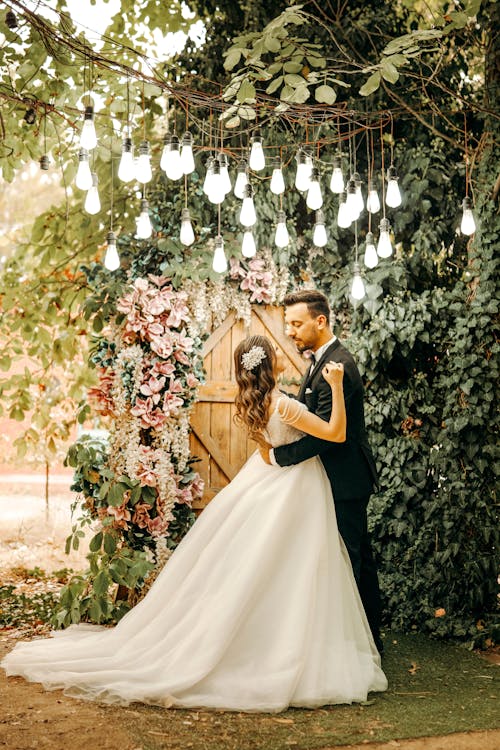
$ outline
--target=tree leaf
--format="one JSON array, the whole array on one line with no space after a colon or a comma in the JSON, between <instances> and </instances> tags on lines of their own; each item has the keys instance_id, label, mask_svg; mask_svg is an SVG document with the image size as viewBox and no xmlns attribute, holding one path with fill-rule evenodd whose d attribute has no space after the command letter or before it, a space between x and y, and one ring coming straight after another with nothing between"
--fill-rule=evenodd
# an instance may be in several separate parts
<instances>
[{"instance_id":1,"label":"tree leaf","mask_svg":"<svg viewBox=\"0 0 500 750\"><path fill-rule=\"evenodd\" d=\"M241 85L238 91L237 96L237 100L241 103L251 103L255 102L255 98L256 94L255 86L248 80L244 80Z\"/></svg>"},{"instance_id":2,"label":"tree leaf","mask_svg":"<svg viewBox=\"0 0 500 750\"><path fill-rule=\"evenodd\" d=\"M378 89L380 85L381 75L378 70L371 75L359 90L360 95L367 96L372 93Z\"/></svg>"},{"instance_id":3,"label":"tree leaf","mask_svg":"<svg viewBox=\"0 0 500 750\"><path fill-rule=\"evenodd\" d=\"M266 89L266 93L271 94L272 94L282 85L284 78L283 76L279 76L273 80Z\"/></svg>"},{"instance_id":4,"label":"tree leaf","mask_svg":"<svg viewBox=\"0 0 500 750\"><path fill-rule=\"evenodd\" d=\"M228 51L224 64L224 69L228 71L233 70L237 66L240 61L242 54L242 50L239 48L233 48Z\"/></svg>"},{"instance_id":5,"label":"tree leaf","mask_svg":"<svg viewBox=\"0 0 500 750\"><path fill-rule=\"evenodd\" d=\"M389 60L385 59L382 62L381 73L383 78L389 82L394 83L398 80L399 76L399 72L396 67Z\"/></svg>"},{"instance_id":6,"label":"tree leaf","mask_svg":"<svg viewBox=\"0 0 500 750\"><path fill-rule=\"evenodd\" d=\"M315 100L320 103L325 103L331 105L336 101L337 95L335 89L328 85L324 84L315 88Z\"/></svg>"}]
</instances>

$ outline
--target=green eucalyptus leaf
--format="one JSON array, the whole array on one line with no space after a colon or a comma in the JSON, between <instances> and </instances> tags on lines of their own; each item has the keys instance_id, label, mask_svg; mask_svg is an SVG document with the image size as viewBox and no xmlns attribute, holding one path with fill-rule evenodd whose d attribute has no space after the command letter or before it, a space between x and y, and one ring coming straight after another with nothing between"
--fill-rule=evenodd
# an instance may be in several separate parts
<instances>
[{"instance_id":1,"label":"green eucalyptus leaf","mask_svg":"<svg viewBox=\"0 0 500 750\"><path fill-rule=\"evenodd\" d=\"M316 87L315 92L315 100L320 103L325 103L331 105L336 101L337 95L336 91L332 87L325 84L320 86Z\"/></svg>"}]
</instances>

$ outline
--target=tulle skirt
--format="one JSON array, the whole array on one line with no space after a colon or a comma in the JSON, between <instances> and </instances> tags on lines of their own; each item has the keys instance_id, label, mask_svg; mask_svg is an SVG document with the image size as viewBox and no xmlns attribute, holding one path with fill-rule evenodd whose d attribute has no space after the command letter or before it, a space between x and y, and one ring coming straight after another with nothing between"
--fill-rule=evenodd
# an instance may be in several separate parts
<instances>
[{"instance_id":1,"label":"tulle skirt","mask_svg":"<svg viewBox=\"0 0 500 750\"><path fill-rule=\"evenodd\" d=\"M63 689L71 696L121 704L137 701L170 707L209 707L232 710L278 712L290 706L309 707L366 700L369 691L384 691L387 685L354 580L348 556L338 532L331 490L325 471L317 457L287 469L266 465L257 452L250 458L234 480L213 499L181 543L143 600L113 628L77 624L48 638L19 643L1 662L8 675L20 675L49 689Z\"/></svg>"}]
</instances>

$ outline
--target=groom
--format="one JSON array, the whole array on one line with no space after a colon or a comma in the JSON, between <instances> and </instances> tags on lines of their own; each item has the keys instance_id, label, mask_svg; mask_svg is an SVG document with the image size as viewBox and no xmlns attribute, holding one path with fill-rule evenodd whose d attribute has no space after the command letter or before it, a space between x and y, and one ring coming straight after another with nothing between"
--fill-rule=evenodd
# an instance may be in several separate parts
<instances>
[{"instance_id":1,"label":"groom","mask_svg":"<svg viewBox=\"0 0 500 750\"><path fill-rule=\"evenodd\" d=\"M375 462L369 446L364 422L363 387L359 372L351 354L332 333L330 326L330 310L327 298L320 291L302 290L288 295L284 300L286 332L300 352L312 351L311 364L303 379L298 397L312 412L328 422L332 406L331 388L320 373L328 361L341 362L344 366L343 384L347 418L347 434L345 443L334 443L307 436L292 444L281 446L270 451L269 458L271 462L283 466L294 465L317 455L321 458L331 484L335 504L338 528L348 550L355 578L377 648L382 653L383 647L380 637L380 596L376 566L373 557L367 527L367 506L371 492L378 482Z\"/></svg>"}]
</instances>

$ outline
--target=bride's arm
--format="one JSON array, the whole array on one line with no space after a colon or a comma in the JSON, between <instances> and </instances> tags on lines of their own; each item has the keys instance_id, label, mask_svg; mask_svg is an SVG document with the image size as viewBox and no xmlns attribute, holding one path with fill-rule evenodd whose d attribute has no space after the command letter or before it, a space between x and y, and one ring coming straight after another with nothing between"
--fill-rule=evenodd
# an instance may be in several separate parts
<instances>
[{"instance_id":1,"label":"bride's arm","mask_svg":"<svg viewBox=\"0 0 500 750\"><path fill-rule=\"evenodd\" d=\"M332 391L332 408L329 423L319 417L301 408L298 402L283 396L278 402L278 411L283 421L312 436L333 442L343 443L346 439L346 412L342 382L344 369L341 363L328 362L322 370L322 375L329 384Z\"/></svg>"}]
</instances>

